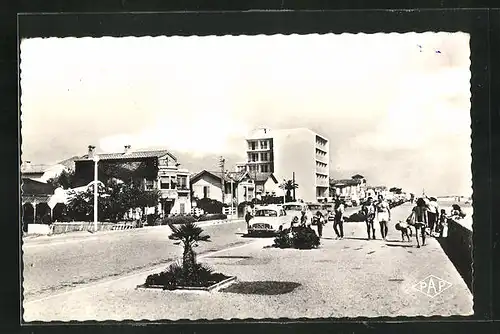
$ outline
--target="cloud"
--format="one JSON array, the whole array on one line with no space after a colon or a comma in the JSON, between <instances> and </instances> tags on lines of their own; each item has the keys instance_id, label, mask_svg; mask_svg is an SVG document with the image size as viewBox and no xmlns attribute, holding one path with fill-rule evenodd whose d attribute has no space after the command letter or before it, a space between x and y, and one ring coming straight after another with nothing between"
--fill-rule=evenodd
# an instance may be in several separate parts
<instances>
[{"instance_id":1,"label":"cloud","mask_svg":"<svg viewBox=\"0 0 500 334\"><path fill-rule=\"evenodd\" d=\"M410 33L406 34L352 34L248 36L29 39L21 42L21 67L23 156L40 163L85 153L87 145L95 144L103 151L120 151L129 143L134 149L160 147L176 151L192 169L201 169L221 153L235 161L245 157L245 134L254 127L267 126L272 128L309 127L330 138L332 176L360 172L370 175L374 182L404 183L413 184L415 177L428 187L439 181L443 186L460 192L458 178L470 179L470 106L469 37L462 33ZM446 177L439 169L417 174L437 162L453 165L455 176ZM434 151L434 156L423 155L423 151Z\"/></svg>"}]
</instances>

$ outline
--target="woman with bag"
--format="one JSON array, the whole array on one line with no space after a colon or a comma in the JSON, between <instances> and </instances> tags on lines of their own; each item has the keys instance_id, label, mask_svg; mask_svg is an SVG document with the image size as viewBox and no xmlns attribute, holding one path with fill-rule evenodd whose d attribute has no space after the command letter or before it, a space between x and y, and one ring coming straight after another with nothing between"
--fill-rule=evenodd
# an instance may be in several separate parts
<instances>
[{"instance_id":1,"label":"woman with bag","mask_svg":"<svg viewBox=\"0 0 500 334\"><path fill-rule=\"evenodd\" d=\"M417 248L420 248L419 237L419 231L420 229L422 240L422 246L426 245L425 244L425 230L427 226L427 211L428 209L425 200L422 198L418 198L416 202L416 206L412 210L411 214L407 219L407 223L415 227L417 244Z\"/></svg>"}]
</instances>

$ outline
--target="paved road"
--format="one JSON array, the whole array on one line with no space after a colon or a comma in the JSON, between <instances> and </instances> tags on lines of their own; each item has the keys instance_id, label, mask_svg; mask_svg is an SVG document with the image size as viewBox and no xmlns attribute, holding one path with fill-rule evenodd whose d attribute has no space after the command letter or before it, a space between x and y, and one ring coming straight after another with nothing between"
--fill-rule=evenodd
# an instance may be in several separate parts
<instances>
[{"instance_id":1,"label":"paved road","mask_svg":"<svg viewBox=\"0 0 500 334\"><path fill-rule=\"evenodd\" d=\"M25 320L114 320L129 319L138 320L220 318L228 319L235 318L319 317L392 316L468 315L472 313L472 295L436 240L430 239L427 246L417 249L414 238L409 242L401 242L399 233L394 228L395 221L406 218L411 208L409 204L393 209L393 221L389 227L388 241L382 241L377 228L378 240L366 240L365 223L345 223L345 240L334 240L331 222L325 228L321 248L309 251L284 250L262 247L272 244L272 239L245 239L233 234L228 240L251 240L246 246L231 248L217 254L207 254L202 260L218 271L237 276L240 281L288 281L301 283L301 287L288 294L272 296L246 295L227 293L205 294L186 294L162 291L136 290L135 286L144 282L145 277L153 272L122 276L119 280L85 285L65 293L59 293L25 304ZM411 287L430 275L434 275L451 283L452 287L433 298L416 291Z\"/></svg>"},{"instance_id":2,"label":"paved road","mask_svg":"<svg viewBox=\"0 0 500 334\"><path fill-rule=\"evenodd\" d=\"M86 232L73 235L39 238L28 240L23 246L23 253L24 267L23 278L24 296L27 301L48 295L84 284L145 269L174 260L182 254L182 247L174 244L174 241L167 239L170 232L169 228L164 226L132 230L107 232L90 235ZM251 242L251 239L240 237L246 230L244 221L239 221L218 225L203 227L211 237L211 242L202 243L195 249L198 254L246 243Z\"/></svg>"}]
</instances>

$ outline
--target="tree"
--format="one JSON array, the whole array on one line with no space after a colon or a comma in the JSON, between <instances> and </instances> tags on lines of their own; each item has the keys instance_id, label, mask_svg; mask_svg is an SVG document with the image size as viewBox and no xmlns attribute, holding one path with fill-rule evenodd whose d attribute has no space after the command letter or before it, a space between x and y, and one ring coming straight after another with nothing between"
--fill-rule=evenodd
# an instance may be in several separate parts
<instances>
[{"instance_id":1,"label":"tree","mask_svg":"<svg viewBox=\"0 0 500 334\"><path fill-rule=\"evenodd\" d=\"M197 280L197 266L195 253L193 248L199 241L209 241L210 237L209 235L202 235L203 229L191 222L187 222L189 223L183 224L178 227L170 223L169 226L172 232L168 239L175 240L179 240L183 246L183 250L182 267L186 280L192 282Z\"/></svg>"},{"instance_id":2,"label":"tree","mask_svg":"<svg viewBox=\"0 0 500 334\"><path fill-rule=\"evenodd\" d=\"M393 187L388 190L391 192L397 194L401 194L402 192L402 188Z\"/></svg>"},{"instance_id":3,"label":"tree","mask_svg":"<svg viewBox=\"0 0 500 334\"><path fill-rule=\"evenodd\" d=\"M68 170L64 169L58 176L47 180L47 183L51 185L55 188L57 188L61 187L64 189L69 189L74 187L75 171L73 170Z\"/></svg>"},{"instance_id":4,"label":"tree","mask_svg":"<svg viewBox=\"0 0 500 334\"><path fill-rule=\"evenodd\" d=\"M292 200L291 192L295 189L299 188L298 187L298 184L293 182L293 180L283 180L283 181L278 188L283 189L286 191L285 200L287 202Z\"/></svg>"}]
</instances>

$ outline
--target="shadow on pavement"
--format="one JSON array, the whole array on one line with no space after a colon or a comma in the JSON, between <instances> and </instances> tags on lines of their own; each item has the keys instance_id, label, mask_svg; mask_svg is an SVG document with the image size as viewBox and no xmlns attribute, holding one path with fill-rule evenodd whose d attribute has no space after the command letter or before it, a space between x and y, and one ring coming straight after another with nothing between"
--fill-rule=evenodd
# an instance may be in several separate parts
<instances>
[{"instance_id":1,"label":"shadow on pavement","mask_svg":"<svg viewBox=\"0 0 500 334\"><path fill-rule=\"evenodd\" d=\"M391 247L397 247L408 248L412 248L415 246L412 244L386 244L386 246Z\"/></svg>"},{"instance_id":2,"label":"shadow on pavement","mask_svg":"<svg viewBox=\"0 0 500 334\"><path fill-rule=\"evenodd\" d=\"M289 293L298 288L302 284L295 282L273 281L249 281L245 282L239 282L232 285L226 288L220 290L221 292L243 294L268 295L279 295Z\"/></svg>"}]
</instances>

